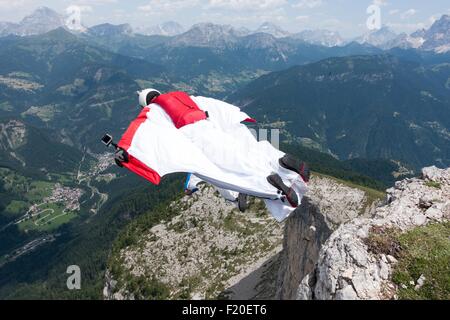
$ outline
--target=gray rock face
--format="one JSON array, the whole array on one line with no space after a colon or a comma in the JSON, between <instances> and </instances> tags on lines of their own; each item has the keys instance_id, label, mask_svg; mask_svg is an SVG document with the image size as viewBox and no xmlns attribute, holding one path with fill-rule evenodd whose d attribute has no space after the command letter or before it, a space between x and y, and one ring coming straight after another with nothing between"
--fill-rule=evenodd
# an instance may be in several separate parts
<instances>
[{"instance_id":1,"label":"gray rock face","mask_svg":"<svg viewBox=\"0 0 450 320\"><path fill-rule=\"evenodd\" d=\"M297 295L298 285L302 280L303 277L313 270L315 264L318 258L319 249L322 244L330 235L332 231L327 224L322 213L317 208L310 199L306 198L302 202L300 209L296 211L294 215L286 225L285 229L284 246L284 255L285 263L283 263L284 269L280 270L281 274L278 285L279 291L276 295L281 299L293 299ZM298 232L300 236L296 237L289 236Z\"/></svg>"},{"instance_id":2,"label":"gray rock face","mask_svg":"<svg viewBox=\"0 0 450 320\"><path fill-rule=\"evenodd\" d=\"M18 24L5 22L0 22L0 36L12 34L20 36L25 36L41 34L51 31L60 27L64 27L65 24L63 16L52 10L46 7L39 7L31 14L23 18Z\"/></svg>"},{"instance_id":3,"label":"gray rock face","mask_svg":"<svg viewBox=\"0 0 450 320\"><path fill-rule=\"evenodd\" d=\"M191 299L202 299L215 297L221 293L229 299L250 299L258 296L262 298L274 290L268 280L259 286L260 278L270 277L274 272L266 270L271 268L272 263L266 263L279 253L283 237L283 224L279 223L268 214L261 203L252 205L245 213L239 212L234 204L226 202L211 186L201 186L199 192L190 197L185 197L171 203L170 208L180 213L168 221L163 222L142 233L137 244L128 246L120 251L119 261L126 272L120 275L110 272L105 276L104 299L139 299L126 289L127 279L143 277L147 279L155 277L169 288L171 292L170 298L174 298L180 291L189 289Z\"/></svg>"},{"instance_id":4,"label":"gray rock face","mask_svg":"<svg viewBox=\"0 0 450 320\"><path fill-rule=\"evenodd\" d=\"M222 223L232 209L206 188L200 198L184 200L172 205L182 205L182 213L170 221L153 227L148 234L142 236L142 245L128 248L121 252L124 265L133 274L145 274L149 270L159 270L158 279L175 287L185 278L192 278L200 269L209 270L208 275L213 274L213 278L204 278L191 297L203 300L205 290L219 275L226 280L227 298L252 299L328 299L343 300L366 299L395 299L396 286L390 281L393 267L397 260L391 255L375 254L367 249L366 240L372 227L397 228L403 231L435 221L450 219L450 169L442 170L435 167L423 169L421 178L412 178L397 182L394 187L388 190L385 203L375 200L362 190L348 186L328 177L315 176L311 181L309 193L303 200L301 205L287 220L283 226L275 224L268 217L262 218L247 213L238 219L247 219L256 226L255 232L246 238L234 231L227 230ZM230 252L247 247L252 249L245 252L246 261L235 265L230 274L223 267L234 262L234 255L218 256L208 253L212 246ZM111 299L134 299L127 291L117 287L117 280L107 273L104 297ZM264 252L257 246L261 243L260 239L269 239L272 245ZM419 289L427 280L421 276L414 285ZM196 219L195 226L189 222Z\"/></svg>"},{"instance_id":5,"label":"gray rock face","mask_svg":"<svg viewBox=\"0 0 450 320\"><path fill-rule=\"evenodd\" d=\"M319 257L320 249L338 225L365 213L369 206L364 191L346 186L328 178L315 178L311 181L308 196L303 199L301 205L288 220L285 225L283 250L280 256L281 261L278 279L276 297L280 299L308 299L312 297L312 292L309 285L314 282L314 275L307 276L312 272Z\"/></svg>"},{"instance_id":6,"label":"gray rock face","mask_svg":"<svg viewBox=\"0 0 450 320\"><path fill-rule=\"evenodd\" d=\"M272 23L268 22L264 22L255 32L256 33L266 33L278 38L289 37L290 33L282 29L278 26Z\"/></svg>"},{"instance_id":7,"label":"gray rock face","mask_svg":"<svg viewBox=\"0 0 450 320\"><path fill-rule=\"evenodd\" d=\"M383 26L383 27L377 30L372 31L356 39L356 42L363 44L368 44L372 45L376 47L382 47L388 42L393 40L397 38L397 34L387 26Z\"/></svg>"},{"instance_id":8,"label":"gray rock face","mask_svg":"<svg viewBox=\"0 0 450 320\"><path fill-rule=\"evenodd\" d=\"M405 49L412 48L428 51L433 51L437 53L445 53L450 51L450 15L443 15L440 19L436 20L430 28L419 30L409 35L404 33L403 34L397 35L387 27L382 27L381 29L370 32L356 39L357 42L369 44L384 50L395 48L401 48Z\"/></svg>"},{"instance_id":9,"label":"gray rock face","mask_svg":"<svg viewBox=\"0 0 450 320\"><path fill-rule=\"evenodd\" d=\"M146 35L154 35L169 36L173 36L181 34L185 31L184 27L176 22L172 21L168 21L154 26L137 28L135 32Z\"/></svg>"},{"instance_id":10,"label":"gray rock face","mask_svg":"<svg viewBox=\"0 0 450 320\"><path fill-rule=\"evenodd\" d=\"M200 47L207 46L220 47L218 48L233 46L238 40L238 35L236 31L232 26L228 25L221 25L210 23L200 23L195 25L190 29L184 33L174 37L170 43L173 46L198 46Z\"/></svg>"},{"instance_id":11,"label":"gray rock face","mask_svg":"<svg viewBox=\"0 0 450 320\"><path fill-rule=\"evenodd\" d=\"M432 50L438 53L444 53L450 51L450 15L443 15L440 19L435 22L426 32L425 30L424 37L425 41L423 45L422 49L427 50Z\"/></svg>"},{"instance_id":12,"label":"gray rock face","mask_svg":"<svg viewBox=\"0 0 450 320\"><path fill-rule=\"evenodd\" d=\"M358 217L340 225L323 244L320 249L316 247L310 252L303 252L313 258L318 256L317 262L310 272L301 279L297 290L297 298L304 299L384 299L395 298L396 287L390 280L392 266L396 263L396 259L389 255L378 256L369 251L364 241L368 237L371 227L394 227L405 231L414 227L424 225L431 221L442 221L450 218L450 169L442 170L435 167L422 169L422 178L407 179L396 183L394 188L387 190L388 203L373 210L368 217ZM285 262L292 265L284 266L284 270L297 270L297 278L291 277L294 281L285 289L279 291L291 293L294 289L290 286L297 282L298 275L311 269L311 263L304 258ZM287 244L299 238L306 235L307 225L296 232L286 235L285 244L286 255L291 256L298 251L303 251L302 247L293 248ZM307 204L293 219L305 220L304 215L309 215L319 204L313 205ZM288 294L281 294L279 298L293 298ZM286 277L288 272L282 270L281 273ZM419 286L425 280L421 279ZM329 212L327 216L333 215ZM284 281L281 286L286 285Z\"/></svg>"},{"instance_id":13,"label":"gray rock face","mask_svg":"<svg viewBox=\"0 0 450 320\"><path fill-rule=\"evenodd\" d=\"M88 33L93 36L104 37L114 36L121 35L132 35L133 31L132 27L128 24L113 25L108 23L104 23L104 24L97 25L92 27L88 29Z\"/></svg>"},{"instance_id":14,"label":"gray rock face","mask_svg":"<svg viewBox=\"0 0 450 320\"><path fill-rule=\"evenodd\" d=\"M344 44L344 40L338 32L329 30L305 30L292 36L294 38L302 40L308 43L325 46L330 47L339 46Z\"/></svg>"}]
</instances>

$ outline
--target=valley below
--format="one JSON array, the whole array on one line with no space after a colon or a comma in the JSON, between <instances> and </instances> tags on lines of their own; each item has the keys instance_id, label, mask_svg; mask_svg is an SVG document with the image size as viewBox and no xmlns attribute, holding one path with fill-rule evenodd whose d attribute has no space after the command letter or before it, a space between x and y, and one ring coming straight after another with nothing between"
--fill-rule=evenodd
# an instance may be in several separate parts
<instances>
[{"instance_id":1,"label":"valley below","mask_svg":"<svg viewBox=\"0 0 450 320\"><path fill-rule=\"evenodd\" d=\"M74 30L67 27L61 14L42 6L17 23L0 22L0 299L288 299L450 299L449 215L450 157L450 16L444 13L423 30L398 35L387 26L352 39L344 39L338 32L329 30L303 30L288 32L268 21L254 29L204 22L186 28L173 22L151 28L106 23ZM243 213L219 196L213 186L202 184L199 192L190 197L183 194L184 172L165 176L158 187L114 163L114 149L106 149L99 139L108 132L116 143L141 110L135 92L150 87L164 92L184 91L191 95L219 99L237 106L257 121L247 127L276 138L280 149L308 163L313 173L308 192L298 209L281 224L274 220L261 200L250 198L248 211ZM81 290L67 290L67 269L69 265L79 265L83 280Z\"/></svg>"}]
</instances>

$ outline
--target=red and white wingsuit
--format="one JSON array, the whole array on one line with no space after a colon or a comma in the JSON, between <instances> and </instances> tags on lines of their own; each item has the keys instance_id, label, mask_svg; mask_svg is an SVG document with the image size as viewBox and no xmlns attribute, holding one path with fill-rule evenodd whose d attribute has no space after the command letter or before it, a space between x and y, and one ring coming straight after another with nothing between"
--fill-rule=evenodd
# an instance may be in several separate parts
<instances>
[{"instance_id":1,"label":"red and white wingsuit","mask_svg":"<svg viewBox=\"0 0 450 320\"><path fill-rule=\"evenodd\" d=\"M287 186L291 186L296 191L299 201L308 189L298 173L282 168L277 161L285 154L275 148L267 141L258 142L249 129L240 122L255 121L237 107L215 99L197 96L190 96L183 92L173 92L158 96L151 104L145 107L124 133L118 145L129 153L129 162L122 164L128 169L155 184L159 184L161 177L167 174L179 172L191 173L200 179L222 189L263 198L268 209L278 221L282 221L295 209L283 201L277 189L267 181L267 176L277 172Z\"/></svg>"}]
</instances>

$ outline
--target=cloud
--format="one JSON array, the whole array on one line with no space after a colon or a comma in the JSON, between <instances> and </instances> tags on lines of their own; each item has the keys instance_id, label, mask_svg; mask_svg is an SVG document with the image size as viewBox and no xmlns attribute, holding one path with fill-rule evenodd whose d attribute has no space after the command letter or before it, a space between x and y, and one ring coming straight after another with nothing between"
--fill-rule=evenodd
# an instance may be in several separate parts
<instances>
[{"instance_id":1,"label":"cloud","mask_svg":"<svg viewBox=\"0 0 450 320\"><path fill-rule=\"evenodd\" d=\"M24 8L32 5L32 1L30 0L18 0L14 1L8 0L0 0L0 9L5 10L10 10L20 8Z\"/></svg>"},{"instance_id":2,"label":"cloud","mask_svg":"<svg viewBox=\"0 0 450 320\"><path fill-rule=\"evenodd\" d=\"M279 7L268 11L255 9L253 14L248 14L248 11L243 11L241 12L237 11L233 14L229 14L223 10L204 10L196 17L198 21L214 21L220 23L230 24L234 26L245 25L246 27L250 27L250 25L259 26L262 22L266 21L277 22L286 22L286 13L283 7Z\"/></svg>"},{"instance_id":3,"label":"cloud","mask_svg":"<svg viewBox=\"0 0 450 320\"><path fill-rule=\"evenodd\" d=\"M430 15L429 20L430 24L432 24L438 20L439 20L441 16L440 14L436 14L431 16Z\"/></svg>"},{"instance_id":4,"label":"cloud","mask_svg":"<svg viewBox=\"0 0 450 320\"><path fill-rule=\"evenodd\" d=\"M286 4L288 2L285 0L208 0L208 8L217 8L235 10L253 10L251 11L264 10L269 9L278 8Z\"/></svg>"},{"instance_id":5,"label":"cloud","mask_svg":"<svg viewBox=\"0 0 450 320\"><path fill-rule=\"evenodd\" d=\"M339 30L343 28L346 25L340 20L335 18L331 18L329 19L328 19L321 21L320 26L322 28L335 30Z\"/></svg>"},{"instance_id":6,"label":"cloud","mask_svg":"<svg viewBox=\"0 0 450 320\"><path fill-rule=\"evenodd\" d=\"M296 21L303 22L309 20L310 17L306 15L298 15L300 16L296 16L295 19Z\"/></svg>"},{"instance_id":7,"label":"cloud","mask_svg":"<svg viewBox=\"0 0 450 320\"><path fill-rule=\"evenodd\" d=\"M388 5L388 4L387 0L374 0L373 3L375 5L380 6L384 6Z\"/></svg>"},{"instance_id":8,"label":"cloud","mask_svg":"<svg viewBox=\"0 0 450 320\"><path fill-rule=\"evenodd\" d=\"M293 5L291 5L295 8L303 9L304 8L308 8L310 9L322 6L323 5L323 1L321 0L300 0L299 2Z\"/></svg>"},{"instance_id":9,"label":"cloud","mask_svg":"<svg viewBox=\"0 0 450 320\"><path fill-rule=\"evenodd\" d=\"M199 0L174 0L170 1L160 0L150 0L144 5L138 7L138 10L149 13L157 15L163 12L172 12L177 11L194 6L199 5Z\"/></svg>"},{"instance_id":10,"label":"cloud","mask_svg":"<svg viewBox=\"0 0 450 320\"><path fill-rule=\"evenodd\" d=\"M401 11L398 9L394 9L389 11L389 15L395 15Z\"/></svg>"},{"instance_id":11,"label":"cloud","mask_svg":"<svg viewBox=\"0 0 450 320\"><path fill-rule=\"evenodd\" d=\"M88 13L93 12L93 10L92 6L86 5L73 5L66 8L66 12L69 8L76 8L82 13Z\"/></svg>"},{"instance_id":12,"label":"cloud","mask_svg":"<svg viewBox=\"0 0 450 320\"><path fill-rule=\"evenodd\" d=\"M420 22L421 23L387 23L386 25L389 27L400 30L411 32L426 28L428 25L428 24Z\"/></svg>"},{"instance_id":13,"label":"cloud","mask_svg":"<svg viewBox=\"0 0 450 320\"><path fill-rule=\"evenodd\" d=\"M402 18L400 19L405 19L410 17L416 14L417 12L417 10L415 9L410 9L402 13L400 17Z\"/></svg>"},{"instance_id":14,"label":"cloud","mask_svg":"<svg viewBox=\"0 0 450 320\"><path fill-rule=\"evenodd\" d=\"M118 0L75 0L77 1L73 1L72 4L79 5L94 5L92 6L101 5L106 5L113 4L118 2Z\"/></svg>"}]
</instances>

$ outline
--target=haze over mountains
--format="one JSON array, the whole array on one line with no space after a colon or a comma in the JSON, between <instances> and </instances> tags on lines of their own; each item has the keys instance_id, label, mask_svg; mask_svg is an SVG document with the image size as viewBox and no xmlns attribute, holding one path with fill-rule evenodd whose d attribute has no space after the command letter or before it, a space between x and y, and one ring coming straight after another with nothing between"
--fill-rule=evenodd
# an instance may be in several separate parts
<instances>
[{"instance_id":1,"label":"haze over mountains","mask_svg":"<svg viewBox=\"0 0 450 320\"><path fill-rule=\"evenodd\" d=\"M123 104L142 86L156 86L162 90L175 89L237 101L249 108L256 108L259 117L270 122L287 122L285 129L291 140L307 142L344 160L359 157L394 159L418 167L433 163L447 166L450 158L447 153L447 131L448 82L445 76L450 55L442 49L449 38L448 16L444 16L429 29L413 34L425 48L440 48L439 52L422 50L406 45L392 48L385 43L394 43L399 38L386 27L346 44L338 34L324 30L304 31L294 35L289 35L273 24L265 23L255 32L230 26L207 23L196 24L186 31L172 36L153 35L147 36L135 33L129 24L116 25L103 24L87 28L85 32L71 32L64 27L64 19L56 19L58 14L47 8L40 8L20 23L21 35L0 37L0 55L1 115L24 117L33 124L63 131L59 135L76 146L84 145L95 150L99 148L95 137L108 128L113 128L113 133L120 133L134 114L130 108L123 117ZM377 128L387 125L397 127L399 132L408 132L415 126L416 141L406 137L403 145L388 147L379 144L387 137L379 136L376 143L369 143L373 137L367 132L350 132L362 125L361 129L371 129L365 124L370 117ZM276 91L270 94L280 104L274 113L258 97L265 96L268 89ZM361 109L359 113L352 109L345 117L333 120L332 112L342 116L341 107ZM359 98L351 93L356 85L368 94ZM39 32L63 25L47 33L26 36L24 30ZM378 101L380 118L374 116L374 101ZM317 75L304 78L301 70L309 70ZM299 122L293 122L291 113L303 115ZM317 62L324 59L329 59L319 65L296 67ZM167 27L172 30L178 29L178 25L170 22ZM272 71L281 71L258 79L258 77ZM366 55L364 59L353 57L339 59L335 58ZM436 111L424 112L431 104ZM400 85L414 79L414 85ZM298 84L289 95L289 89L294 83ZM302 88L309 86L314 89L303 92ZM324 94L319 93L317 87L323 87ZM291 101L284 105L287 95ZM32 29L39 22L40 29ZM375 119L383 122L377 126ZM296 75L297 67L302 76ZM402 98L410 97L411 103Z\"/></svg>"},{"instance_id":2,"label":"haze over mountains","mask_svg":"<svg viewBox=\"0 0 450 320\"><path fill-rule=\"evenodd\" d=\"M411 164L417 168L427 163L433 163L445 167L450 165L450 90L449 82L450 63L425 67L417 63L403 60L386 55L331 58L303 66L297 66L283 71L270 73L256 80L233 95L233 102L244 107L247 112L270 123L282 124L283 129L296 137L301 137L305 143L312 143L337 155L340 159L367 158L375 159L379 158L392 159Z\"/></svg>"},{"instance_id":3,"label":"haze over mountains","mask_svg":"<svg viewBox=\"0 0 450 320\"><path fill-rule=\"evenodd\" d=\"M426 30L397 35L386 27L354 39L343 39L337 32L326 30L305 30L292 34L271 23L264 23L255 30L211 23L199 23L187 29L174 22L156 26L145 26L135 30L128 24L115 25L106 23L75 31L68 28L64 17L47 8L40 8L18 23L0 23L0 191L0 231L0 271L0 297L71 295L65 288L65 268L76 258L84 270L89 270L82 297L98 297L101 293L105 261L115 236L132 218L173 199L181 190L181 179L172 176L159 189L148 186L145 181L113 166L111 155L98 140L106 132L112 133L116 141L139 111L135 91L149 86L163 91L182 90L193 94L218 98L237 104L258 120L260 128L280 128L282 142L312 163L314 170L380 189L390 186L401 173L409 173L427 165L450 166L450 86L449 17L445 15ZM79 204L79 211L64 215L61 204L44 202L62 185L80 197L69 200ZM35 251L17 258L18 252L37 239L39 245ZM24 221L23 217L36 204L43 205L44 210ZM42 241L41 237L52 240L51 244Z\"/></svg>"},{"instance_id":4,"label":"haze over mountains","mask_svg":"<svg viewBox=\"0 0 450 320\"><path fill-rule=\"evenodd\" d=\"M227 25L216 25L212 23L203 23L195 25L188 29L173 21L169 21L159 25L140 26L134 30L129 24L113 25L107 23L79 30L75 32L85 32L97 35L126 34L139 34L149 36L157 35L171 37L180 35L186 32L191 32L196 29L202 29L203 37L192 39L194 45L200 42L207 42L213 39L208 38L212 27L217 37L221 35L227 38L243 37L248 35L262 33L269 34L277 39L286 38L301 40L307 43L329 47L346 45L354 41L363 44L374 46L381 49L404 48L414 48L441 53L450 51L450 39L448 33L450 26L450 15L444 15L428 29L418 30L409 35L404 33L398 35L388 27L384 26L378 30L371 31L354 39L343 39L338 32L327 30L300 30L295 33L291 33L270 22L264 22L255 30L244 28L237 28ZM41 34L60 27L68 28L68 22L64 16L46 7L40 7L31 14L18 23L0 22L0 36L11 35L17 35L21 36Z\"/></svg>"}]
</instances>

